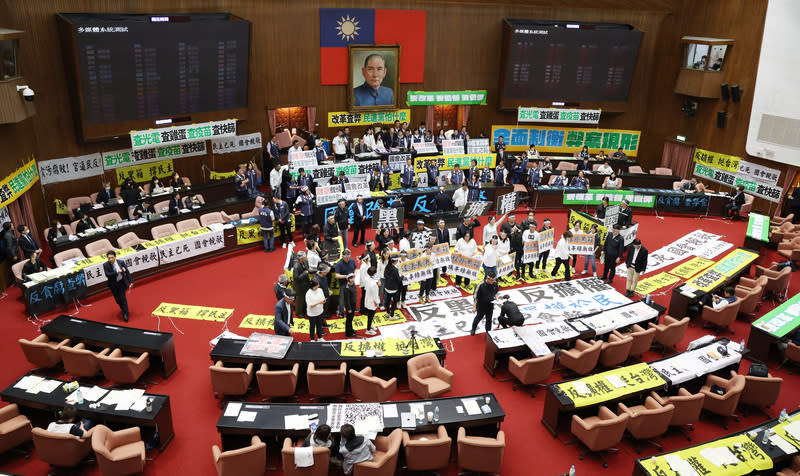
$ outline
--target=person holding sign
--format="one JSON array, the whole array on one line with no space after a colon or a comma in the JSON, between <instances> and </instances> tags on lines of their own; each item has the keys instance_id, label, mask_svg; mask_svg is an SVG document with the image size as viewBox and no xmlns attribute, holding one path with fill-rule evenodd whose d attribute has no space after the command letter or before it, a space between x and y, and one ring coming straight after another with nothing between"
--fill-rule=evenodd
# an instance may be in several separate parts
<instances>
[{"instance_id":1,"label":"person holding sign","mask_svg":"<svg viewBox=\"0 0 800 476\"><path fill-rule=\"evenodd\" d=\"M525 242L537 242L537 247L538 245L539 234L536 230L536 223L534 221L529 223L528 229L521 233L521 244ZM528 275L531 279L535 276L534 272L534 268L538 270L538 261L533 261L528 264ZM518 257L522 257L524 253L520 245L520 252L518 253ZM524 264L522 268L523 273L519 277L519 279L524 279Z\"/></svg>"},{"instance_id":2,"label":"person holding sign","mask_svg":"<svg viewBox=\"0 0 800 476\"><path fill-rule=\"evenodd\" d=\"M565 277L563 281L570 281L569 249L568 246L567 239L572 237L571 231L567 230L562 234L562 238L558 242L555 249L555 259L556 263L552 273L554 277L557 273L563 263L565 271L564 272Z\"/></svg>"},{"instance_id":3,"label":"person holding sign","mask_svg":"<svg viewBox=\"0 0 800 476\"><path fill-rule=\"evenodd\" d=\"M629 199L624 199L620 204L618 215L618 219L617 224L623 229L630 227L632 224L632 210L629 205Z\"/></svg>"},{"instance_id":4,"label":"person holding sign","mask_svg":"<svg viewBox=\"0 0 800 476\"><path fill-rule=\"evenodd\" d=\"M607 235L603 250L604 258L604 267L602 279L607 284L611 284L616 272L616 265L619 264L624 248L624 241L622 236L620 236L619 232L621 228L619 225L614 225L612 232Z\"/></svg>"},{"instance_id":5,"label":"person holding sign","mask_svg":"<svg viewBox=\"0 0 800 476\"><path fill-rule=\"evenodd\" d=\"M633 297L640 274L645 272L647 264L648 250L641 245L641 240L637 238L633 242L629 247L626 259L627 272L626 289L626 297Z\"/></svg>"},{"instance_id":6,"label":"person holding sign","mask_svg":"<svg viewBox=\"0 0 800 476\"><path fill-rule=\"evenodd\" d=\"M535 266L536 269L541 269L542 271L546 271L547 261L549 257L550 250L539 251L539 257L537 262ZM545 219L539 233L552 229L550 219Z\"/></svg>"},{"instance_id":7,"label":"person holding sign","mask_svg":"<svg viewBox=\"0 0 800 476\"><path fill-rule=\"evenodd\" d=\"M594 234L594 246L593 253L585 255L584 264L584 269L581 274L584 275L588 273L589 264L591 263L593 277L597 277L596 254L600 252L602 249L601 239L597 224L592 224L590 228L590 234Z\"/></svg>"},{"instance_id":8,"label":"person holding sign","mask_svg":"<svg viewBox=\"0 0 800 476\"><path fill-rule=\"evenodd\" d=\"M496 274L486 274L485 281L476 288L473 301L473 312L477 312L473 321L470 334L475 335L477 327L481 320L485 319L485 329L487 333L491 330L494 305L494 300L498 290L496 283Z\"/></svg>"},{"instance_id":9,"label":"person holding sign","mask_svg":"<svg viewBox=\"0 0 800 476\"><path fill-rule=\"evenodd\" d=\"M490 239L490 242L484 246L483 259L483 268L486 275L492 274L497 275L497 261L499 253L497 248L498 244L498 239L497 235L493 235Z\"/></svg>"},{"instance_id":10,"label":"person holding sign","mask_svg":"<svg viewBox=\"0 0 800 476\"><path fill-rule=\"evenodd\" d=\"M476 242L472 238L472 231L468 230L458 240L454 249L454 253L469 257L473 257L479 254ZM456 286L461 286L462 277L457 275L455 278L455 282ZM464 278L464 287L468 287L470 283L470 278Z\"/></svg>"}]
</instances>

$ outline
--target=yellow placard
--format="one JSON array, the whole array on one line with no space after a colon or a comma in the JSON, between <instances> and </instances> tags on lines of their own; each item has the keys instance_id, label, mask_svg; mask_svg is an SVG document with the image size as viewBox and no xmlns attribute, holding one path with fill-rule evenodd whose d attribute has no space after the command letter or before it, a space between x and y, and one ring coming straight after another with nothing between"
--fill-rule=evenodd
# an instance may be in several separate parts
<instances>
[{"instance_id":1,"label":"yellow placard","mask_svg":"<svg viewBox=\"0 0 800 476\"><path fill-rule=\"evenodd\" d=\"M642 295L652 294L655 291L664 287L671 285L680 281L679 278L665 272L663 272L658 274L641 280L637 283L636 292Z\"/></svg>"},{"instance_id":2,"label":"yellow placard","mask_svg":"<svg viewBox=\"0 0 800 476\"><path fill-rule=\"evenodd\" d=\"M239 325L240 328L259 329L270 330L274 329L274 315L265 315L247 314ZM404 322L403 320L389 320L386 312L379 312L375 314L373 321L373 327L377 327ZM346 319L342 318L325 320L331 333L344 332ZM294 318L292 328L296 332L309 332L309 327L308 320L303 318ZM367 317L362 315L353 317L353 330L367 330Z\"/></svg>"},{"instance_id":3,"label":"yellow placard","mask_svg":"<svg viewBox=\"0 0 800 476\"><path fill-rule=\"evenodd\" d=\"M230 309L178 304L166 303L162 303L151 313L155 316L175 318L180 318L221 322L233 315L234 309Z\"/></svg>"},{"instance_id":4,"label":"yellow placard","mask_svg":"<svg viewBox=\"0 0 800 476\"><path fill-rule=\"evenodd\" d=\"M209 176L210 180L223 180L228 179L234 176L236 173L235 171L225 172L220 172L210 171L210 175Z\"/></svg>"},{"instance_id":5,"label":"yellow placard","mask_svg":"<svg viewBox=\"0 0 800 476\"><path fill-rule=\"evenodd\" d=\"M242 226L236 228L237 238L237 245L240 245L264 241L260 224L254 224L252 225Z\"/></svg>"},{"instance_id":6,"label":"yellow placard","mask_svg":"<svg viewBox=\"0 0 800 476\"><path fill-rule=\"evenodd\" d=\"M173 165L173 159L167 159L161 161L151 162L144 164L118 168L114 170L116 174L118 185L122 184L126 178L130 177L138 183L143 183L148 182L154 177L162 178L171 176L174 172Z\"/></svg>"},{"instance_id":7,"label":"yellow placard","mask_svg":"<svg viewBox=\"0 0 800 476\"><path fill-rule=\"evenodd\" d=\"M717 169L732 172L738 172L740 162L742 159L736 156L719 153L697 148L695 151L693 158L695 162Z\"/></svg>"},{"instance_id":8,"label":"yellow placard","mask_svg":"<svg viewBox=\"0 0 800 476\"><path fill-rule=\"evenodd\" d=\"M4 207L16 200L29 189L35 182L39 180L39 176L38 167L35 159L32 159L24 165L16 170L0 182L0 208Z\"/></svg>"},{"instance_id":9,"label":"yellow placard","mask_svg":"<svg viewBox=\"0 0 800 476\"><path fill-rule=\"evenodd\" d=\"M704 292L709 292L727 280L727 277L723 274L713 269L702 271L690 279L686 283L695 288Z\"/></svg>"},{"instance_id":10,"label":"yellow placard","mask_svg":"<svg viewBox=\"0 0 800 476\"><path fill-rule=\"evenodd\" d=\"M345 357L365 356L369 349L382 352L384 356L396 356L411 355L412 351L416 355L438 351L439 347L433 338L416 338L416 348L412 350L410 340L406 339L388 338L380 340L366 341L360 340L346 341L342 343L340 354Z\"/></svg>"},{"instance_id":11,"label":"yellow placard","mask_svg":"<svg viewBox=\"0 0 800 476\"><path fill-rule=\"evenodd\" d=\"M487 164L491 168L495 168L495 162L496 156L493 154L462 154L458 155L443 155L418 157L415 161L415 173L425 172L427 165L433 163L437 165L440 171L445 170L451 170L457 164L461 170L465 172L464 178L467 179L467 172L471 165L473 160L476 160L478 169L483 169Z\"/></svg>"},{"instance_id":12,"label":"yellow placard","mask_svg":"<svg viewBox=\"0 0 800 476\"><path fill-rule=\"evenodd\" d=\"M63 202L59 199L55 199L54 202L56 210L56 214L62 215L66 215L68 214L68 210L64 202Z\"/></svg>"},{"instance_id":13,"label":"yellow placard","mask_svg":"<svg viewBox=\"0 0 800 476\"><path fill-rule=\"evenodd\" d=\"M685 279L687 279L695 275L699 272L707 268L715 263L714 261L700 257L696 257L678 266L669 271L669 274Z\"/></svg>"},{"instance_id":14,"label":"yellow placard","mask_svg":"<svg viewBox=\"0 0 800 476\"><path fill-rule=\"evenodd\" d=\"M699 474L709 474L725 476L736 476L750 474L756 471L764 471L773 467L773 461L758 445L743 434L737 435L677 451L667 454L676 456L685 461ZM728 448L742 464L718 466L701 455L704 450L713 448ZM664 455L639 460L648 474L655 476L661 476L669 474L677 474L671 468ZM737 445L742 445L738 449Z\"/></svg>"},{"instance_id":15,"label":"yellow placard","mask_svg":"<svg viewBox=\"0 0 800 476\"><path fill-rule=\"evenodd\" d=\"M667 384L646 362L611 370L579 379L557 384L556 387L573 401L576 407L588 406L608 401L613 401L630 394L658 387ZM580 393L575 386L576 381L585 383L590 393ZM617 379L608 379L613 376L618 377L625 386L617 387L611 382Z\"/></svg>"},{"instance_id":16,"label":"yellow placard","mask_svg":"<svg viewBox=\"0 0 800 476\"><path fill-rule=\"evenodd\" d=\"M364 113L339 112L328 112L328 127L337 127L366 126L378 123L385 124L390 124L396 121L402 122L410 122L410 109L401 109L393 111L363 112Z\"/></svg>"}]
</instances>

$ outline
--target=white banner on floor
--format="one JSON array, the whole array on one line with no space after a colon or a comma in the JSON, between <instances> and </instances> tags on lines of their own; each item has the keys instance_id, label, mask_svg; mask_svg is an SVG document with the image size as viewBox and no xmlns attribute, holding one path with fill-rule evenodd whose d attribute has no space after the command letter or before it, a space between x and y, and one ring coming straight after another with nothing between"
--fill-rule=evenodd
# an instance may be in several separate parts
<instances>
[{"instance_id":1,"label":"white banner on floor","mask_svg":"<svg viewBox=\"0 0 800 476\"><path fill-rule=\"evenodd\" d=\"M651 273L662 268L677 264L681 261L691 256L695 256L697 252L711 245L711 243L717 241L721 236L699 230L696 230L655 251L649 249L647 269L641 276ZM627 268L624 263L618 266L616 270L617 274L624 276L627 272ZM642 243L646 247L647 243Z\"/></svg>"},{"instance_id":2,"label":"white banner on floor","mask_svg":"<svg viewBox=\"0 0 800 476\"><path fill-rule=\"evenodd\" d=\"M711 242L704 246L694 252L695 256L704 257L702 258L711 259L717 256L726 251L734 246L732 243L717 240Z\"/></svg>"},{"instance_id":3,"label":"white banner on floor","mask_svg":"<svg viewBox=\"0 0 800 476\"><path fill-rule=\"evenodd\" d=\"M430 292L430 300L438 300L456 298L462 297L462 292L453 286L446 286L444 287L440 287ZM408 291L406 295L406 304L419 303L419 290L414 291Z\"/></svg>"}]
</instances>

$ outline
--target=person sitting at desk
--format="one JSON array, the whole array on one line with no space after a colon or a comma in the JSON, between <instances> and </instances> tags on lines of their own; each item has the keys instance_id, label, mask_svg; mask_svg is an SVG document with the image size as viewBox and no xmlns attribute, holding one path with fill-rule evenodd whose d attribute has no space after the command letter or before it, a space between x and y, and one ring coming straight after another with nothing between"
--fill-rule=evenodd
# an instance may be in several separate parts
<instances>
[{"instance_id":1,"label":"person sitting at desk","mask_svg":"<svg viewBox=\"0 0 800 476\"><path fill-rule=\"evenodd\" d=\"M355 155L368 154L372 151L371 150L369 146L364 142L364 138L359 138L359 142L358 143L355 147ZM373 144L374 142L374 137L373 139Z\"/></svg>"},{"instance_id":2,"label":"person sitting at desk","mask_svg":"<svg viewBox=\"0 0 800 476\"><path fill-rule=\"evenodd\" d=\"M115 198L113 193L111 189L110 182L106 181L103 181L103 189L100 190L96 198L96 203L106 205L111 198Z\"/></svg>"},{"instance_id":3,"label":"person sitting at desk","mask_svg":"<svg viewBox=\"0 0 800 476\"><path fill-rule=\"evenodd\" d=\"M150 203L150 199L145 199L139 204L135 207L132 213L134 219L138 219L142 217L147 214L154 214L157 212L154 208Z\"/></svg>"},{"instance_id":4,"label":"person sitting at desk","mask_svg":"<svg viewBox=\"0 0 800 476\"><path fill-rule=\"evenodd\" d=\"M619 188L621 184L621 180L617 178L616 174L613 171L603 184L602 188L609 189L615 189Z\"/></svg>"},{"instance_id":5,"label":"person sitting at desk","mask_svg":"<svg viewBox=\"0 0 800 476\"><path fill-rule=\"evenodd\" d=\"M150 187L149 186L150 194L150 195L154 195L162 192L163 191L163 187L159 179L159 178L154 176L149 183Z\"/></svg>"},{"instance_id":6,"label":"person sitting at desk","mask_svg":"<svg viewBox=\"0 0 800 476\"><path fill-rule=\"evenodd\" d=\"M517 305L517 304L510 300L510 296L506 294L500 297L502 303L500 307L500 314L498 317L499 324L505 329L509 326L520 326L524 324L524 317Z\"/></svg>"},{"instance_id":7,"label":"person sitting at desk","mask_svg":"<svg viewBox=\"0 0 800 476\"><path fill-rule=\"evenodd\" d=\"M49 230L47 236L47 240L51 247L52 248L55 244L58 238L62 237L67 236L66 230L63 227L59 219L56 219L54 224Z\"/></svg>"},{"instance_id":8,"label":"person sitting at desk","mask_svg":"<svg viewBox=\"0 0 800 476\"><path fill-rule=\"evenodd\" d=\"M93 425L91 421L87 419L83 419L76 423L77 417L77 411L75 407L71 406L67 406L58 412L58 419L48 425L47 430L48 432L68 434L81 438L87 437L89 431Z\"/></svg>"},{"instance_id":9,"label":"person sitting at desk","mask_svg":"<svg viewBox=\"0 0 800 476\"><path fill-rule=\"evenodd\" d=\"M577 171L582 171L591 172L592 167L589 161L588 157L587 157L578 162L577 167Z\"/></svg>"},{"instance_id":10,"label":"person sitting at desk","mask_svg":"<svg viewBox=\"0 0 800 476\"><path fill-rule=\"evenodd\" d=\"M579 170L577 176L573 178L572 183L572 187L588 188L589 184L589 180L584 177L584 170Z\"/></svg>"},{"instance_id":11,"label":"person sitting at desk","mask_svg":"<svg viewBox=\"0 0 800 476\"><path fill-rule=\"evenodd\" d=\"M560 175L555 177L550 185L555 186L559 186L564 187L569 185L569 180L567 176L567 172L566 170L562 170Z\"/></svg>"},{"instance_id":12,"label":"person sitting at desk","mask_svg":"<svg viewBox=\"0 0 800 476\"><path fill-rule=\"evenodd\" d=\"M585 144L578 154L578 158L581 159L588 159L590 155L588 148Z\"/></svg>"},{"instance_id":13,"label":"person sitting at desk","mask_svg":"<svg viewBox=\"0 0 800 476\"><path fill-rule=\"evenodd\" d=\"M619 208L617 225L624 229L632 225L632 210L629 204L629 199L625 199L620 203Z\"/></svg>"},{"instance_id":14,"label":"person sitting at desk","mask_svg":"<svg viewBox=\"0 0 800 476\"><path fill-rule=\"evenodd\" d=\"M724 307L729 304L735 303L738 299L735 295L735 291L734 287L730 286L726 286L723 291L724 296L714 295L710 298L711 302L711 305L714 310L718 310Z\"/></svg>"},{"instance_id":15,"label":"person sitting at desk","mask_svg":"<svg viewBox=\"0 0 800 476\"><path fill-rule=\"evenodd\" d=\"M135 206L139 199L144 193L142 187L135 183L132 178L127 177L121 186L120 195L126 207L130 207Z\"/></svg>"},{"instance_id":16,"label":"person sitting at desk","mask_svg":"<svg viewBox=\"0 0 800 476\"><path fill-rule=\"evenodd\" d=\"M75 230L74 230L76 234L80 234L85 232L87 230L95 228L94 224L90 218L84 214L81 213L78 217L79 221L77 222Z\"/></svg>"},{"instance_id":17,"label":"person sitting at desk","mask_svg":"<svg viewBox=\"0 0 800 476\"><path fill-rule=\"evenodd\" d=\"M23 282L31 281L30 280L29 276L33 274L45 271L48 269L40 258L40 251L37 250L30 254L28 259L23 266L21 274Z\"/></svg>"},{"instance_id":18,"label":"person sitting at desk","mask_svg":"<svg viewBox=\"0 0 800 476\"><path fill-rule=\"evenodd\" d=\"M681 185L680 190L681 191L685 193L695 193L697 189L697 181L694 177L691 180Z\"/></svg>"},{"instance_id":19,"label":"person sitting at desk","mask_svg":"<svg viewBox=\"0 0 800 476\"><path fill-rule=\"evenodd\" d=\"M624 151L622 147L619 147L617 151L613 154L613 158L617 159L626 160L627 160L627 156Z\"/></svg>"},{"instance_id":20,"label":"person sitting at desk","mask_svg":"<svg viewBox=\"0 0 800 476\"><path fill-rule=\"evenodd\" d=\"M295 292L292 288L287 288L284 293L283 297L275 303L274 312L274 331L276 335L287 336L294 334L294 330L291 327L293 323L293 308L295 300Z\"/></svg>"},{"instance_id":21,"label":"person sitting at desk","mask_svg":"<svg viewBox=\"0 0 800 476\"><path fill-rule=\"evenodd\" d=\"M550 159L550 157L545 157L541 164L542 171L552 171L553 169L553 165Z\"/></svg>"},{"instance_id":22,"label":"person sitting at desk","mask_svg":"<svg viewBox=\"0 0 800 476\"><path fill-rule=\"evenodd\" d=\"M203 204L197 194L193 193L187 195L183 202L184 208L189 209L197 208L203 205Z\"/></svg>"},{"instance_id":23,"label":"person sitting at desk","mask_svg":"<svg viewBox=\"0 0 800 476\"><path fill-rule=\"evenodd\" d=\"M730 201L724 205L723 214L723 219L732 219L736 212L741 208L745 201L744 192L744 185L739 185L736 190L729 193Z\"/></svg>"},{"instance_id":24,"label":"person sitting at desk","mask_svg":"<svg viewBox=\"0 0 800 476\"><path fill-rule=\"evenodd\" d=\"M599 166L597 170L596 171L597 174L600 174L609 175L613 173L613 170L608 161L604 159L603 164Z\"/></svg>"},{"instance_id":25,"label":"person sitting at desk","mask_svg":"<svg viewBox=\"0 0 800 476\"><path fill-rule=\"evenodd\" d=\"M186 182L181 178L179 173L176 171L172 176L170 185L175 189L184 188L184 187L188 188L188 186Z\"/></svg>"},{"instance_id":26,"label":"person sitting at desk","mask_svg":"<svg viewBox=\"0 0 800 476\"><path fill-rule=\"evenodd\" d=\"M183 201L180 196L180 192L174 191L172 197L169 201L168 210L168 215L178 215L180 210L183 206Z\"/></svg>"},{"instance_id":27,"label":"person sitting at desk","mask_svg":"<svg viewBox=\"0 0 800 476\"><path fill-rule=\"evenodd\" d=\"M596 160L601 161L605 161L607 160L607 156L604 151L605 150L600 150L596 157Z\"/></svg>"},{"instance_id":28,"label":"person sitting at desk","mask_svg":"<svg viewBox=\"0 0 800 476\"><path fill-rule=\"evenodd\" d=\"M333 438L331 438L331 428L326 424L320 424L315 431L310 432L308 436L303 440L302 445L304 447L313 447L311 448L320 447L327 448L332 451L336 450L333 446Z\"/></svg>"},{"instance_id":29,"label":"person sitting at desk","mask_svg":"<svg viewBox=\"0 0 800 476\"><path fill-rule=\"evenodd\" d=\"M363 436L356 436L355 430L353 426L349 424L344 424L340 430L340 446L339 451L342 456L342 470L346 476L352 474L354 465L361 462L372 461L374 457L373 454L376 449L372 442L367 438Z\"/></svg>"},{"instance_id":30,"label":"person sitting at desk","mask_svg":"<svg viewBox=\"0 0 800 476\"><path fill-rule=\"evenodd\" d=\"M455 191L453 195L453 201L455 208L459 211L463 209L467 202L469 194L468 189L468 185L465 181L464 183L462 183L460 188Z\"/></svg>"}]
</instances>

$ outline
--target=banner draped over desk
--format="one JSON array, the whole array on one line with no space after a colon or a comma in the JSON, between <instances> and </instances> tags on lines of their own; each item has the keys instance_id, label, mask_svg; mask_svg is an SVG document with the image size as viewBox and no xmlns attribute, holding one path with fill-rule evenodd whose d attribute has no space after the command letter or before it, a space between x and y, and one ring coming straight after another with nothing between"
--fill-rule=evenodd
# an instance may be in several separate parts
<instances>
[{"instance_id":1,"label":"banner draped over desk","mask_svg":"<svg viewBox=\"0 0 800 476\"><path fill-rule=\"evenodd\" d=\"M556 387L574 402L575 407L581 407L588 406L603 402L617 400L627 395L666 385L666 381L649 367L646 362L634 365L620 368L574 380L557 384ZM580 393L584 389L580 383L584 384L588 393ZM613 385L612 381L616 381L617 385Z\"/></svg>"}]
</instances>

